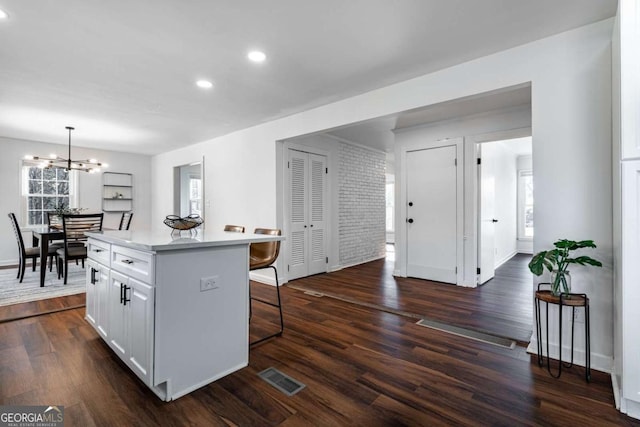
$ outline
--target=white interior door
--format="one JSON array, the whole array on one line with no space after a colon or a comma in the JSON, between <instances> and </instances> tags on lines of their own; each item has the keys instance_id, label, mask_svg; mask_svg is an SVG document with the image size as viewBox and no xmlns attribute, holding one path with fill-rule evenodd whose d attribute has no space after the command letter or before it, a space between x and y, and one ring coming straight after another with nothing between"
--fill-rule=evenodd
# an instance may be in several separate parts
<instances>
[{"instance_id":1,"label":"white interior door","mask_svg":"<svg viewBox=\"0 0 640 427\"><path fill-rule=\"evenodd\" d=\"M309 163L310 167L309 180L309 196L308 200L309 210L309 235L308 266L307 275L318 274L316 273L326 272L327 268L326 241L326 193L327 161L325 156L309 153Z\"/></svg>"},{"instance_id":2,"label":"white interior door","mask_svg":"<svg viewBox=\"0 0 640 427\"><path fill-rule=\"evenodd\" d=\"M491 144L479 144L479 151L481 154L481 160L478 173L479 177L479 183L478 187L479 195L479 206L478 211L480 211L478 228L480 232L478 243L479 247L478 254L478 264L480 271L478 280L479 284L483 284L494 277L495 273L495 224L497 220L495 217L495 185L494 158Z\"/></svg>"},{"instance_id":3,"label":"white interior door","mask_svg":"<svg viewBox=\"0 0 640 427\"><path fill-rule=\"evenodd\" d=\"M289 149L288 163L289 197L289 234L287 238L289 250L288 263L288 270L289 280L323 272L327 270L326 241L326 189L327 161L325 156Z\"/></svg>"},{"instance_id":4,"label":"white interior door","mask_svg":"<svg viewBox=\"0 0 640 427\"><path fill-rule=\"evenodd\" d=\"M407 276L455 284L457 280L457 200L456 147L451 146L441 147L407 152Z\"/></svg>"}]
</instances>

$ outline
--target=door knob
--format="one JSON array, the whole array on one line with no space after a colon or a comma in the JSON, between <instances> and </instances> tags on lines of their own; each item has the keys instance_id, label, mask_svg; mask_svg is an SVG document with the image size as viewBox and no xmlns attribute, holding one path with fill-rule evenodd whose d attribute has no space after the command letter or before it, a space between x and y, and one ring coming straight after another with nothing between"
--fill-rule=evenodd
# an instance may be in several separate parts
<instances>
[{"instance_id":1,"label":"door knob","mask_svg":"<svg viewBox=\"0 0 640 427\"><path fill-rule=\"evenodd\" d=\"M406 220L408 221L407 222L411 224L412 223L415 221L411 218L410 218Z\"/></svg>"},{"instance_id":2,"label":"door knob","mask_svg":"<svg viewBox=\"0 0 640 427\"><path fill-rule=\"evenodd\" d=\"M409 202L408 204L410 207L413 206L413 202Z\"/></svg>"},{"instance_id":3,"label":"door knob","mask_svg":"<svg viewBox=\"0 0 640 427\"><path fill-rule=\"evenodd\" d=\"M492 219L493 224L494 223L497 223L499 221L496 219Z\"/></svg>"}]
</instances>

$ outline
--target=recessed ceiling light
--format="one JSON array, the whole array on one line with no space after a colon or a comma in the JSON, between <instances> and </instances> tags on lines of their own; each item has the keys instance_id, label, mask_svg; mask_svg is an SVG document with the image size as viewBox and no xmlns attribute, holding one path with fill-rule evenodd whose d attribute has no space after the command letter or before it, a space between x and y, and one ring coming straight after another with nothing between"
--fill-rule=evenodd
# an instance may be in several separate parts
<instances>
[{"instance_id":1,"label":"recessed ceiling light","mask_svg":"<svg viewBox=\"0 0 640 427\"><path fill-rule=\"evenodd\" d=\"M0 19L4 19L8 18L8 14L4 11L1 8L0 11Z\"/></svg>"},{"instance_id":2,"label":"recessed ceiling light","mask_svg":"<svg viewBox=\"0 0 640 427\"><path fill-rule=\"evenodd\" d=\"M197 86L201 88L208 89L212 88L213 87L213 83L209 81L205 80L198 80L196 83Z\"/></svg>"},{"instance_id":3,"label":"recessed ceiling light","mask_svg":"<svg viewBox=\"0 0 640 427\"><path fill-rule=\"evenodd\" d=\"M264 52L258 51L250 51L247 56L250 61L258 63L263 62L264 62L266 58L266 54Z\"/></svg>"}]
</instances>

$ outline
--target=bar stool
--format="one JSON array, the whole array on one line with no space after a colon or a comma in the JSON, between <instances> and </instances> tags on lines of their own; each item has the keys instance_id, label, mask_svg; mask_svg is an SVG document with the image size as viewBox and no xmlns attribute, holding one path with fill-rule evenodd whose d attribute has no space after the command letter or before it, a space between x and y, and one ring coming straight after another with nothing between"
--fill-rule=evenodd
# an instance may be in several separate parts
<instances>
[{"instance_id":1,"label":"bar stool","mask_svg":"<svg viewBox=\"0 0 640 427\"><path fill-rule=\"evenodd\" d=\"M255 301L278 308L280 325L279 330L274 333L261 338L250 343L251 346L277 336L281 336L284 330L284 326L282 309L277 270L273 264L276 260L279 254L280 245L280 241L250 243L250 271L268 268L272 268L275 274L276 286L277 303L253 297L249 292L250 302L250 320L251 318L251 300ZM280 236L282 231L278 229L255 228L254 234L262 234Z\"/></svg>"},{"instance_id":2,"label":"bar stool","mask_svg":"<svg viewBox=\"0 0 640 427\"><path fill-rule=\"evenodd\" d=\"M229 232L234 232L243 233L245 232L245 228L244 226L230 225L225 225L224 230L224 231Z\"/></svg>"}]
</instances>

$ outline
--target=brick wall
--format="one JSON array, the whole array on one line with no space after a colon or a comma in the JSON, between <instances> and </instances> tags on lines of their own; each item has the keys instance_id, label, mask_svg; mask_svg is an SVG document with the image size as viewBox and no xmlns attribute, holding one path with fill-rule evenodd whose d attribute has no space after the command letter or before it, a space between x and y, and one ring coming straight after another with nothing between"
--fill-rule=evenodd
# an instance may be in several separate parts
<instances>
[{"instance_id":1,"label":"brick wall","mask_svg":"<svg viewBox=\"0 0 640 427\"><path fill-rule=\"evenodd\" d=\"M341 265L345 266L359 263L385 256L385 154L342 143L339 149L338 192L338 202L339 260Z\"/></svg>"}]
</instances>

